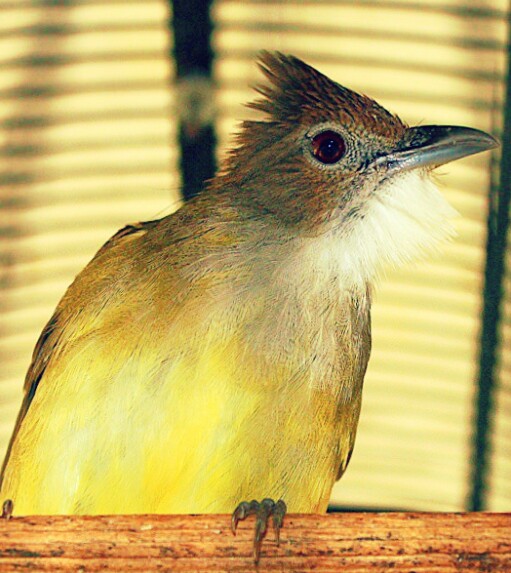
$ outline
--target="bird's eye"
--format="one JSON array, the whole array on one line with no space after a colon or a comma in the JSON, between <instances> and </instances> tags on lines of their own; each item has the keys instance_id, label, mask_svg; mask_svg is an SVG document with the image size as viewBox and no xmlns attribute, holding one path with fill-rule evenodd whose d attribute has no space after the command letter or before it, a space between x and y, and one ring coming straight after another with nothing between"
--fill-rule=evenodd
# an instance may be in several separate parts
<instances>
[{"instance_id":1,"label":"bird's eye","mask_svg":"<svg viewBox=\"0 0 511 573\"><path fill-rule=\"evenodd\" d=\"M326 130L317 134L317 135L312 138L312 154L317 160L325 164L332 164L336 163L344 156L346 149L346 145L344 140L341 135L334 131L330 130Z\"/></svg>"}]
</instances>

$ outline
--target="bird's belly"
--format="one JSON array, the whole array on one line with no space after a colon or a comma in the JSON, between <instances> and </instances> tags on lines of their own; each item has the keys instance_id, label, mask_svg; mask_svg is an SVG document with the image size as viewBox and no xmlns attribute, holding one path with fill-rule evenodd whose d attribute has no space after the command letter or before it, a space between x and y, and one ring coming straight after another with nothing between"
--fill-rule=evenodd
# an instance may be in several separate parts
<instances>
[{"instance_id":1,"label":"bird's belly","mask_svg":"<svg viewBox=\"0 0 511 573\"><path fill-rule=\"evenodd\" d=\"M48 378L41 381L45 391L38 391L13 446L0 495L13 499L18 514L56 513L69 514L230 512L241 501L268 497L284 499L291 512L325 511L338 468L340 452L347 430L343 410L349 413L350 402L340 409L329 390L313 390L308 381L292 380L297 365L261 368L256 359L233 359L233 342L206 353L193 354L172 362L172 366L146 351L144 361L123 358L121 346L116 354L110 347L105 365L113 354L123 366L113 372L103 367L96 346L90 349L91 357L80 355L80 364L94 364L94 368L79 372L72 361L47 373Z\"/></svg>"},{"instance_id":2,"label":"bird's belly","mask_svg":"<svg viewBox=\"0 0 511 573\"><path fill-rule=\"evenodd\" d=\"M337 446L331 435L325 434L326 439L317 440L321 428L305 427L288 420L288 428L276 427L271 411L264 406L248 412L239 409L240 423L234 420L233 426L239 425L234 432L230 424L218 423L213 425L205 424L198 433L193 434L196 429L183 425L181 438L173 449L174 454L164 460L164 467L157 461L150 473L153 481L158 474L160 481L156 488L159 493L159 498L155 506L155 511L167 513L229 513L240 501L269 497L276 500L283 497L289 510L295 512L313 512L325 510L335 478ZM194 442L195 450L191 453L189 449L190 442Z\"/></svg>"},{"instance_id":3,"label":"bird's belly","mask_svg":"<svg viewBox=\"0 0 511 573\"><path fill-rule=\"evenodd\" d=\"M153 410L153 425L148 419L142 427L132 419L118 420L114 430L99 419L84 435L67 424L56 424L41 433L20 471L16 470L16 457L24 453L14 450L11 468L6 476L2 497L14 499L17 514L74 513L99 514L122 513L196 513L231 512L240 501L268 497L285 500L290 511L313 512L325 510L335 475L336 450L331 440L317 441L317 435L322 428L305 427L288 419L287 428L277 425L268 406L250 408L249 404L236 408L236 416L228 415L218 396L203 395L190 403L186 411L168 419L167 423L154 425L159 414L157 409ZM59 447L52 450L50 443L55 446L55 431L59 434Z\"/></svg>"}]
</instances>

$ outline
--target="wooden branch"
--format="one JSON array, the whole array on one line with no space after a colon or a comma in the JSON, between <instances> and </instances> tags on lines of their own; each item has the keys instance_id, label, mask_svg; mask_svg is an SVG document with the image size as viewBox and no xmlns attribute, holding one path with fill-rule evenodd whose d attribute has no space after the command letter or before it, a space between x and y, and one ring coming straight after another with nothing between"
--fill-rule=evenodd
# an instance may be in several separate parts
<instances>
[{"instance_id":1,"label":"wooden branch","mask_svg":"<svg viewBox=\"0 0 511 573\"><path fill-rule=\"evenodd\" d=\"M370 573L388 571L395 573L511 572L511 514L469 513L460 514L418 513L347 513L324 515L290 515L285 518L280 547L276 547L271 530L264 542L261 560L257 568L252 562L253 517L241 522L236 537L230 532L230 517L223 515L60 516L15 517L10 520L0 520L0 571L82 572L199 572L304 572L313 570L317 573L348 571L352 573Z\"/></svg>"}]
</instances>

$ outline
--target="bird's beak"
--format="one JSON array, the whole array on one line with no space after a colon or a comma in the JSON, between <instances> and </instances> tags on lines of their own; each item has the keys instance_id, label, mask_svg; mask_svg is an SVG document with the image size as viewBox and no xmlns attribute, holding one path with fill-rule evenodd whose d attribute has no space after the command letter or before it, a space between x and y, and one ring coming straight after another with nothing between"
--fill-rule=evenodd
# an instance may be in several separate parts
<instances>
[{"instance_id":1,"label":"bird's beak","mask_svg":"<svg viewBox=\"0 0 511 573\"><path fill-rule=\"evenodd\" d=\"M405 135L396 150L378 158L372 163L376 166L384 166L388 172L397 172L410 170L420 167L428 167L433 168L454 160L494 148L499 145L498 141L492 136L480 130L465 127L451 126L419 126L407 129Z\"/></svg>"}]
</instances>

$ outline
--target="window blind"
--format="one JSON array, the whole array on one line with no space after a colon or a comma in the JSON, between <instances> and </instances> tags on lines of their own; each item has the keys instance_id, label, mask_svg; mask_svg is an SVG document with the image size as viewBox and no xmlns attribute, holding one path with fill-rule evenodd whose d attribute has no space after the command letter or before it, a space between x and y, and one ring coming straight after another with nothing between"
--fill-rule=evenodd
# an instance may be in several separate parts
<instances>
[{"instance_id":1,"label":"window blind","mask_svg":"<svg viewBox=\"0 0 511 573\"><path fill-rule=\"evenodd\" d=\"M4 453L20 403L22 384L37 337L69 283L96 251L112 234L126 223L162 216L177 206L179 181L176 170L175 123L172 119L171 63L169 59L168 11L166 3L158 0L121 2L116 1L37 2L18 0L14 2L0 2L0 258L0 457Z\"/></svg>"},{"instance_id":2,"label":"window blind","mask_svg":"<svg viewBox=\"0 0 511 573\"><path fill-rule=\"evenodd\" d=\"M511 253L510 249L511 241L511 232L508 232L508 248L506 260L506 274L504 286L504 298L502 306L502 319L500 327L500 338L501 350L497 368L498 374L493 421L494 427L494 437L491 455L490 494L490 508L496 510L509 508L511 495L511 397Z\"/></svg>"}]
</instances>

